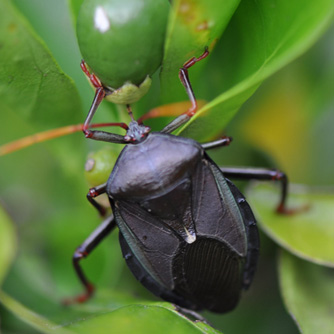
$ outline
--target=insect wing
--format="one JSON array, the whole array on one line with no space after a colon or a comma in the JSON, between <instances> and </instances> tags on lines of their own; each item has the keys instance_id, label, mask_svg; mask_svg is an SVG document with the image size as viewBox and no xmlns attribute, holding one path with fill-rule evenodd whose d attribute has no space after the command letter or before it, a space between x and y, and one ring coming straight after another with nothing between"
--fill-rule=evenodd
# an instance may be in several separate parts
<instances>
[{"instance_id":1,"label":"insect wing","mask_svg":"<svg viewBox=\"0 0 334 334\"><path fill-rule=\"evenodd\" d=\"M197 307L217 312L225 312L234 308L238 303L243 283L243 274L247 253L247 232L245 226L244 219L237 201L221 171L208 157L204 157L202 163L198 165L193 177L193 190L192 194L193 204L193 218L195 222L197 240L191 244L183 245L174 261L174 272L176 292Z\"/></svg>"},{"instance_id":2,"label":"insect wing","mask_svg":"<svg viewBox=\"0 0 334 334\"><path fill-rule=\"evenodd\" d=\"M158 218L153 216L142 208L136 203L123 200L116 202L113 209L117 223L121 233L132 252L146 272L153 277L156 282L170 291L174 288L174 283L172 273L172 261L178 250L180 241L172 230L164 225Z\"/></svg>"},{"instance_id":3,"label":"insect wing","mask_svg":"<svg viewBox=\"0 0 334 334\"><path fill-rule=\"evenodd\" d=\"M211 237L228 244L230 248L242 257L246 256L247 250L247 241L244 221L237 202L227 183L227 182L219 168L207 156L200 165L199 163L197 170L194 174L193 187L193 215L195 222L197 234L199 236Z\"/></svg>"},{"instance_id":4,"label":"insect wing","mask_svg":"<svg viewBox=\"0 0 334 334\"><path fill-rule=\"evenodd\" d=\"M254 276L257 265L259 253L260 243L259 233L256 224L256 220L252 211L249 205L242 194L234 184L230 180L226 179L228 185L239 205L241 215L242 214L245 225L247 238L248 242L247 241L248 246L247 257L244 270L243 287L245 289L249 288Z\"/></svg>"}]
</instances>

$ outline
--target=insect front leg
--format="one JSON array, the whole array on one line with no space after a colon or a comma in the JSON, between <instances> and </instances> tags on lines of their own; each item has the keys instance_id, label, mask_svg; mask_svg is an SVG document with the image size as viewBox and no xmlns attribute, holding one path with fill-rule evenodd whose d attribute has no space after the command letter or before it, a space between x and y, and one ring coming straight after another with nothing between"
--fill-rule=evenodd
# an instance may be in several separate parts
<instances>
[{"instance_id":1,"label":"insect front leg","mask_svg":"<svg viewBox=\"0 0 334 334\"><path fill-rule=\"evenodd\" d=\"M84 129L83 131L86 137L87 138L99 141L102 141L112 143L122 144L126 144L128 143L124 140L124 136L118 134L110 133L105 131L91 130L86 130ZM127 125L123 123L106 123L101 125L110 125L117 126L121 127L126 130L129 129Z\"/></svg>"},{"instance_id":2,"label":"insect front leg","mask_svg":"<svg viewBox=\"0 0 334 334\"><path fill-rule=\"evenodd\" d=\"M198 62L205 58L209 55L208 47L206 47L205 50L202 55L201 54L198 58L194 57L193 57L183 64L179 71L179 77L181 81L181 82L185 88L188 96L192 104L192 107L185 113L190 117L192 117L195 113L197 109L197 104L195 96L190 82L188 73L188 69L194 65Z\"/></svg>"},{"instance_id":3,"label":"insect front leg","mask_svg":"<svg viewBox=\"0 0 334 334\"><path fill-rule=\"evenodd\" d=\"M179 77L182 83L191 102L191 107L188 111L174 119L174 120L165 126L161 131L163 133L171 133L178 128L189 121L192 116L196 113L197 109L197 104L196 100L189 78L188 73L188 69L194 65L198 62L207 57L209 54L208 48L205 48L205 51L198 58L194 57L190 59L180 68L179 73Z\"/></svg>"},{"instance_id":4,"label":"insect front leg","mask_svg":"<svg viewBox=\"0 0 334 334\"><path fill-rule=\"evenodd\" d=\"M86 137L91 138L92 136L92 132L89 128L93 117L97 109L105 97L106 96L106 92L104 88L101 83L95 75L90 73L88 69L84 60L82 60L80 66L82 70L86 75L89 79L91 83L95 88L96 89L94 99L87 116L85 122L84 121L83 131Z\"/></svg>"}]
</instances>

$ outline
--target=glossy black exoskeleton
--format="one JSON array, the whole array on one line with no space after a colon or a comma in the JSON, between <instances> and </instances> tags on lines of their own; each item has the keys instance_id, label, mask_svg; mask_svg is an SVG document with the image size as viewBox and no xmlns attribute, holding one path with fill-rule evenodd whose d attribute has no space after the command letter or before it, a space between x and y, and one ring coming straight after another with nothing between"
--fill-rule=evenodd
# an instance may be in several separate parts
<instances>
[{"instance_id":1,"label":"glossy black exoskeleton","mask_svg":"<svg viewBox=\"0 0 334 334\"><path fill-rule=\"evenodd\" d=\"M78 297L76 301L84 301L94 292L92 286L85 277L79 264L79 260L87 255L116 225L120 230L119 238L124 258L135 277L149 290L163 299L192 310L206 309L216 312L225 312L234 308L238 302L241 290L250 286L258 259L259 243L258 232L253 214L244 197L228 178L235 177L244 179L251 178L271 180L281 180L283 192L279 210L284 207L286 192L286 176L276 170L229 168L220 168L210 159L205 150L214 147L228 145L231 138L225 137L215 142L202 145L192 139L179 137L164 132L171 131L180 125L178 120L174 126L169 125L161 132L149 133L149 128L132 120L125 137L110 133L92 130L93 139L117 143L128 143L122 151L106 184L90 189L88 200L103 214L104 210L93 198L107 192L113 212L101 225L77 250L74 257L74 264L78 274L86 289L86 294Z\"/></svg>"},{"instance_id":2,"label":"glossy black exoskeleton","mask_svg":"<svg viewBox=\"0 0 334 334\"><path fill-rule=\"evenodd\" d=\"M78 275L86 290L84 294L71 301L81 302L90 297L94 290L84 274L79 263L81 259L87 256L99 243L107 235L117 226L119 230L119 239L124 258L133 274L148 290L165 300L191 310L206 309L215 312L226 312L231 310L237 305L242 290L248 288L252 281L258 259L259 245L258 231L253 213L244 197L229 179L234 178L244 179L279 180L282 185L282 196L277 211L284 211L287 185L287 177L277 170L230 168L219 168L207 155L206 150L216 147L228 145L231 139L226 137L211 143L201 144L191 139L176 136L169 134L189 120L194 111L191 110L171 121L161 132L153 132L140 121L132 120L127 129L126 136L100 131L85 130L86 136L95 140L127 144L122 151L107 182L90 190L87 197L103 216L105 209L93 199L103 193L108 195L113 214L107 218L75 252L73 262ZM187 82L192 100L195 101L190 84ZM188 81L187 72L182 79Z\"/></svg>"},{"instance_id":3,"label":"glossy black exoskeleton","mask_svg":"<svg viewBox=\"0 0 334 334\"><path fill-rule=\"evenodd\" d=\"M259 244L258 233L253 214L244 198L232 183L227 180L213 161L209 158L200 144L193 140L160 133L151 133L142 141L134 145L129 145L123 150L107 183L106 188L120 234L120 242L123 254L133 274L148 289L163 299L190 309L206 309L217 312L224 312L233 309L238 302L241 289L248 287L252 279L257 260Z\"/></svg>"}]
</instances>

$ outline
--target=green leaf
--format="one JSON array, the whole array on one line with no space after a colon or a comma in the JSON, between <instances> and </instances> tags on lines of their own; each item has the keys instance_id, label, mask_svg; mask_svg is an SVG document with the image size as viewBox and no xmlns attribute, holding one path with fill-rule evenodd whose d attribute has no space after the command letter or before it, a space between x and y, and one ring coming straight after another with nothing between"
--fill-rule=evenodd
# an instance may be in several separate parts
<instances>
[{"instance_id":1,"label":"green leaf","mask_svg":"<svg viewBox=\"0 0 334 334\"><path fill-rule=\"evenodd\" d=\"M171 333L213 333L221 333L211 328L209 325L203 324L199 325L189 320L176 312L161 306L133 304L135 305L126 306L109 313L100 314L88 319L74 323L69 326L70 329L81 334L90 333L102 334L111 329L115 333L122 333L126 334L135 333L143 333L147 334L154 333L166 334Z\"/></svg>"},{"instance_id":2,"label":"green leaf","mask_svg":"<svg viewBox=\"0 0 334 334\"><path fill-rule=\"evenodd\" d=\"M0 65L0 108L8 108L18 114L25 119L40 125L49 125L50 123L54 126L69 124L76 120L78 121L81 115L74 111L81 110L81 103L76 89L71 79L64 74L55 62L53 57L46 48L44 43L35 33L25 19L12 5L10 1L6 0L0 1Z\"/></svg>"},{"instance_id":3,"label":"green leaf","mask_svg":"<svg viewBox=\"0 0 334 334\"><path fill-rule=\"evenodd\" d=\"M2 291L0 291L0 302L10 311L17 317L26 323L40 332L50 334L48 333L63 334L73 334L73 332L67 329L60 327L44 318L38 314L27 308L23 305Z\"/></svg>"},{"instance_id":4,"label":"green leaf","mask_svg":"<svg viewBox=\"0 0 334 334\"><path fill-rule=\"evenodd\" d=\"M301 332L305 334L316 334L334 333L333 311L334 307L334 270L307 262L297 258L287 252L282 251L279 263L279 275L281 291L285 305L298 326Z\"/></svg>"},{"instance_id":5,"label":"green leaf","mask_svg":"<svg viewBox=\"0 0 334 334\"><path fill-rule=\"evenodd\" d=\"M17 244L16 235L15 230L13 224L4 210L0 206L0 287L3 280L14 258L16 252Z\"/></svg>"},{"instance_id":6,"label":"green leaf","mask_svg":"<svg viewBox=\"0 0 334 334\"><path fill-rule=\"evenodd\" d=\"M161 80L163 91L165 101L169 102L187 98L186 97L183 86L181 85L177 75L179 69L189 58L201 56L207 46L211 51L215 44L230 20L241 0L228 0L223 2L220 0L174 0L172 3L172 8L169 20L165 44L165 51L161 76Z\"/></svg>"},{"instance_id":7,"label":"green leaf","mask_svg":"<svg viewBox=\"0 0 334 334\"><path fill-rule=\"evenodd\" d=\"M324 265L334 267L334 194L327 192L321 192L317 189L292 186L290 188L288 198L288 208L306 209L291 215L280 215L275 212L275 206L279 203L280 191L271 184L258 184L253 186L247 191L248 199L258 221L259 225L266 234L280 245L289 251L298 256L313 262Z\"/></svg>"},{"instance_id":8,"label":"green leaf","mask_svg":"<svg viewBox=\"0 0 334 334\"><path fill-rule=\"evenodd\" d=\"M76 305L67 309L61 307L60 302L63 297L72 296L83 291L71 265L71 257L76 246L80 244L98 224L99 219L94 209L90 207L85 198L88 188L84 183L82 175L84 158L76 155L82 149L78 144L89 145L95 150L99 143L85 140L79 133L77 144L69 150L69 138L56 139L56 149L64 154L65 159L61 160L43 144L2 158L1 163L1 197L15 214L15 221L20 223L20 246L23 254L10 272L4 286L6 292L31 309L56 323L80 322L85 327L85 318L89 322L95 315L98 319L101 313L114 315L111 311L132 303L138 303L138 297L144 300L145 292L127 270L120 251L116 233L102 243L82 264L84 271L97 288L97 295L85 305ZM207 60L209 65L196 82L197 68L201 69L201 62L189 71L190 78L194 84L196 97L211 100L226 91L219 118L214 108L207 113L204 119L211 117L213 133L206 125L209 120L199 123L204 131L211 135L230 119L241 103L251 95L258 85L238 86L253 75L261 65L256 63L258 46L253 51L251 43L257 35L257 31L247 31L246 27L256 23L259 16L255 9L255 1L242 2L243 10L239 10L215 50ZM30 131L28 121L43 126L48 122L47 128L57 126L56 122L66 122L71 116L71 124L78 117L83 120L81 113L77 113L75 106L69 107L66 92L64 97L57 91L59 101L50 100L42 115L39 108L31 108L31 95L27 94L22 98L22 92L13 86L15 92L9 92L6 81L3 85L0 76L0 87L11 99L1 93L0 99L2 132L2 140L7 141L10 136L22 137L21 130ZM11 55L29 57L28 49L19 46L29 42L46 63L50 61L51 69L59 70L44 45L17 11L12 8L8 0L0 0L0 9L9 9L0 13L0 27L4 28L5 16L13 17L21 29L18 46L4 36L6 32L2 28L0 39L6 41L6 48L15 48ZM261 311L262 319L245 314L242 323L270 323L272 318L268 315L264 321ZM35 85L35 81L24 75L32 63L27 61L16 78L28 80L26 86ZM113 296L113 288L123 296L122 290L134 298L116 300ZM9 69L13 67L12 63L16 58L4 57L3 49L0 49L0 61L6 61ZM155 106L160 94L156 89L148 100ZM96 116L102 121L115 120L109 115L103 116L100 109ZM57 89L67 89L59 81L59 75L52 75L57 82ZM68 57L79 63L80 59L72 52L67 51ZM264 41L262 34L275 29L259 31L259 42ZM167 330L170 322L160 322L160 327ZM321 10L324 1L321 0L314 13ZM93 96L93 90L86 94L90 103ZM187 99L183 87L177 82L183 94L183 99ZM285 22L289 23L279 12L273 11ZM300 10L304 14L304 5L297 1ZM249 304L253 305L254 295L250 294ZM167 319L181 318L177 315L168 315ZM281 1L275 1L276 8L282 6ZM265 1L257 1L260 10ZM139 319L133 320L141 322L142 312L138 312ZM7 71L0 65L0 73ZM106 330L113 330L110 322ZM7 331L14 331L8 323ZM307 0L305 9L312 5ZM253 8L247 16L247 7ZM56 28L55 39L60 35ZM69 117L63 118L66 109ZM296 14L291 8L291 17ZM137 112L142 112L149 108L143 108ZM55 112L57 103L60 111ZM240 91L232 89L241 86ZM177 69L173 75L177 79ZM149 309L153 305L145 303ZM293 17L290 23L295 25ZM314 33L321 33L316 28ZM313 20L309 22L314 28ZM72 1L78 5L80 1ZM238 31L243 32L239 37ZM37 25L33 25L38 32ZM279 18L274 17L273 22ZM246 32L250 37L248 41ZM141 305L139 311L145 306ZM238 316L236 322L240 323Z\"/></svg>"},{"instance_id":9,"label":"green leaf","mask_svg":"<svg viewBox=\"0 0 334 334\"><path fill-rule=\"evenodd\" d=\"M202 86L201 94L206 91L208 95L213 97L208 104L201 109L179 132L186 136L191 135L200 140L206 140L221 131L242 105L254 92L264 80L303 53L314 43L325 30L333 19L334 5L333 0L321 0L317 2L310 0L298 0L294 1L284 0L269 2L265 0L252 0L248 1L242 1L221 41L211 58L216 61L207 74L203 73L201 78ZM200 126L193 122L197 120Z\"/></svg>"},{"instance_id":10,"label":"green leaf","mask_svg":"<svg viewBox=\"0 0 334 334\"><path fill-rule=\"evenodd\" d=\"M68 4L70 8L70 13L71 11L73 23L76 23L76 19L78 15L80 8L84 0L67 0Z\"/></svg>"}]
</instances>

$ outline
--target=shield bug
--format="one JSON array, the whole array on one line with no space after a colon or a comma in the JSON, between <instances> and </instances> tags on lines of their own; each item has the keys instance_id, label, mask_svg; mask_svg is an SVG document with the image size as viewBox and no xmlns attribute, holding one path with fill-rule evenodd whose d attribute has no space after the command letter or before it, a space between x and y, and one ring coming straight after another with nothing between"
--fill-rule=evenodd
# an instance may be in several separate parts
<instances>
[{"instance_id":1,"label":"shield bug","mask_svg":"<svg viewBox=\"0 0 334 334\"><path fill-rule=\"evenodd\" d=\"M90 130L89 137L95 140L116 143L126 144L119 156L107 182L90 189L87 198L103 216L106 210L94 198L106 192L113 212L77 249L73 258L74 267L85 289L85 293L66 302L83 302L93 294L94 288L85 275L79 263L117 226L119 230L119 239L122 252L127 264L135 277L150 291L157 296L189 310L198 310L205 309L219 313L231 311L237 305L242 291L250 286L256 269L259 249L259 237L255 219L251 209L244 197L229 178L271 180L279 180L282 186L282 195L277 211L284 212L287 190L287 179L285 174L275 170L240 168L219 168L205 152L212 148L229 145L231 138L225 137L213 142L201 144L191 139L175 136L171 133L189 120L196 110L196 104L187 73L188 68L207 55L207 51L200 57L191 59L180 69L180 77L193 103L192 109L177 117L159 132L153 132L140 120L134 120L129 105L128 110L132 120L128 126L121 125L127 130L125 136L103 131Z\"/></svg>"},{"instance_id":2,"label":"shield bug","mask_svg":"<svg viewBox=\"0 0 334 334\"><path fill-rule=\"evenodd\" d=\"M96 91L95 98L88 117L91 117L85 122L88 124L98 106L104 98L112 102L120 104L131 104L139 100L148 91L151 84L151 75L161 66L163 55L163 49L170 5L167 0L84 0L79 13L77 23L77 36L80 49L84 59L81 64L83 70L89 78Z\"/></svg>"},{"instance_id":3,"label":"shield bug","mask_svg":"<svg viewBox=\"0 0 334 334\"><path fill-rule=\"evenodd\" d=\"M201 145L192 139L175 136L169 133L172 129L167 126L160 132L149 132L149 128L133 120L128 126L126 137L110 133L95 133L95 139L113 143L123 143L127 144L121 153L107 182L91 189L87 196L90 202L104 215L104 209L94 198L104 193L108 195L113 214L104 221L76 251L73 260L74 266L86 290L85 294L79 296L74 300L81 302L90 297L94 289L84 274L79 263L81 259L85 257L96 247L99 242L117 226L119 230L119 239L124 258L135 277L150 291L163 299L188 309L196 310L205 309L215 312L226 312L231 310L237 305L242 289L248 288L252 280L258 259L259 241L255 218L244 197L229 179L232 178L274 180L280 180L282 184L282 195L278 211L284 210L286 196L287 180L284 174L275 170L228 168L219 168L206 153L207 149L230 144L230 138L226 137L214 142Z\"/></svg>"}]
</instances>

